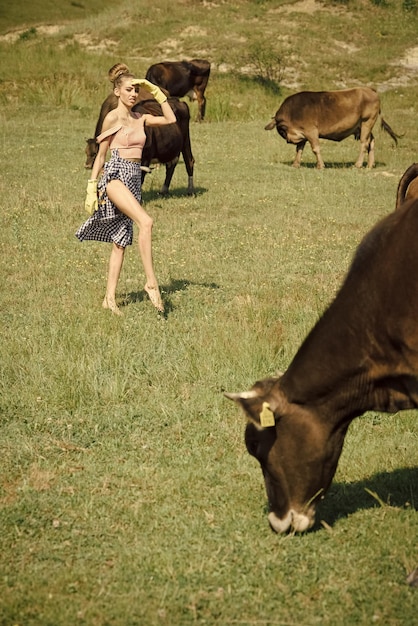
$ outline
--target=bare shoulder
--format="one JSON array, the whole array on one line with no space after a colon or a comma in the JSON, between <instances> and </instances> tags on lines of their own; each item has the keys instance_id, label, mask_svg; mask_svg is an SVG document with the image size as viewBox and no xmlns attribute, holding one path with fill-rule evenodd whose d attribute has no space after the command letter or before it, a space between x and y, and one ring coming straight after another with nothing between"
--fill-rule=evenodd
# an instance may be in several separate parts
<instances>
[{"instance_id":1,"label":"bare shoulder","mask_svg":"<svg viewBox=\"0 0 418 626\"><path fill-rule=\"evenodd\" d=\"M114 109L107 114L104 119L102 127L102 131L105 131L117 125L119 120L117 111Z\"/></svg>"}]
</instances>

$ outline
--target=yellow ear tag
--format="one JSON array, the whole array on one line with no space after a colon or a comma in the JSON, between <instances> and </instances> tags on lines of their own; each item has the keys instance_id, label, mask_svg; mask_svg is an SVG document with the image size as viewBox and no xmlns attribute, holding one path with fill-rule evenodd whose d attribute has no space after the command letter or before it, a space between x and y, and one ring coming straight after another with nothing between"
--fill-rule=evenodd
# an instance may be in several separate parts
<instances>
[{"instance_id":1,"label":"yellow ear tag","mask_svg":"<svg viewBox=\"0 0 418 626\"><path fill-rule=\"evenodd\" d=\"M260 413L260 423L263 428L270 427L275 425L275 421L274 414L270 408L269 403L263 401L262 410Z\"/></svg>"}]
</instances>

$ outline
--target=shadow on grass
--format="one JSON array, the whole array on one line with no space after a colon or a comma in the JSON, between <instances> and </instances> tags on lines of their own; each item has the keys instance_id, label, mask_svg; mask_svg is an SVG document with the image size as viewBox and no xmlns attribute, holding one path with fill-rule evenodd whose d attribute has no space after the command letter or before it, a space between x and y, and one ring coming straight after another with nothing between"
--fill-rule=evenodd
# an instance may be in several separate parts
<instances>
[{"instance_id":1,"label":"shadow on grass","mask_svg":"<svg viewBox=\"0 0 418 626\"><path fill-rule=\"evenodd\" d=\"M142 196L145 205L148 201L163 200L170 198L182 198L187 197L191 198L201 196L208 192L208 189L201 187L195 187L193 194L189 195L187 191L187 187L179 187L174 189L170 187L168 194L162 194L159 189L150 189L146 191L142 190Z\"/></svg>"},{"instance_id":2,"label":"shadow on grass","mask_svg":"<svg viewBox=\"0 0 418 626\"><path fill-rule=\"evenodd\" d=\"M164 313L162 317L167 318L169 314L173 311L175 307L172 303L170 296L175 293L181 291L185 291L189 286L194 285L214 290L215 289L219 289L219 285L215 283L201 283L190 281L186 279L172 279L169 284L160 285L160 291L161 291L164 304ZM149 299L147 293L142 288L142 290L121 294L123 302L120 306L122 308L132 303L136 303L150 300Z\"/></svg>"},{"instance_id":3,"label":"shadow on grass","mask_svg":"<svg viewBox=\"0 0 418 626\"><path fill-rule=\"evenodd\" d=\"M237 80L247 88L253 86L260 87L264 89L267 94L271 94L278 97L282 97L282 88L280 84L279 80L272 79L265 76L257 75L248 75L236 72L235 71L235 76Z\"/></svg>"},{"instance_id":4,"label":"shadow on grass","mask_svg":"<svg viewBox=\"0 0 418 626\"><path fill-rule=\"evenodd\" d=\"M355 513L360 510L374 508L382 506L389 506L397 508L411 508L418 511L418 468L410 468L398 469L392 472L384 472L376 474L368 479L352 483L333 483L318 510L317 521L322 519L331 526L339 520ZM316 530L321 526L319 521L315 525ZM375 497L371 493L375 494Z\"/></svg>"},{"instance_id":5,"label":"shadow on grass","mask_svg":"<svg viewBox=\"0 0 418 626\"><path fill-rule=\"evenodd\" d=\"M355 162L325 161L325 169L351 169L368 170L364 164L362 168L355 168ZM316 162L301 162L300 169L305 168L308 169L317 169ZM386 163L380 162L376 162L374 167L368 171L372 171L379 167L386 167ZM282 164L292 167L293 161L282 161ZM299 168L294 168L295 170L299 169Z\"/></svg>"}]
</instances>

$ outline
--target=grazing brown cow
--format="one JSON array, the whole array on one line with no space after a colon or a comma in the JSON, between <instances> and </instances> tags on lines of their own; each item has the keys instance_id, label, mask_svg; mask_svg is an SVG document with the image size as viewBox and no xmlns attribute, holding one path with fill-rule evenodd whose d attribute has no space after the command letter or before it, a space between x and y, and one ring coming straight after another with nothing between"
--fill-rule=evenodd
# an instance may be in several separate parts
<instances>
[{"instance_id":1,"label":"grazing brown cow","mask_svg":"<svg viewBox=\"0 0 418 626\"><path fill-rule=\"evenodd\" d=\"M406 199L415 198L413 199L418 199L418 163L414 163L410 166L409 166L402 176L399 182L397 190L396 205L396 210L400 207Z\"/></svg>"},{"instance_id":2,"label":"grazing brown cow","mask_svg":"<svg viewBox=\"0 0 418 626\"><path fill-rule=\"evenodd\" d=\"M418 229L418 200L409 200L398 209L380 221L363 239L339 293L304 341L284 374L259 381L248 392L226 395L240 403L248 419L245 436L247 449L261 464L269 505L269 521L275 532L305 531L314 524L316 504L328 488L334 476L348 427L353 419L370 410L392 413L418 407L418 252L416 244Z\"/></svg>"},{"instance_id":3,"label":"grazing brown cow","mask_svg":"<svg viewBox=\"0 0 418 626\"><path fill-rule=\"evenodd\" d=\"M189 95L190 99L197 99L198 108L197 121L202 121L205 115L206 103L205 90L209 79L210 71L210 65L209 61L201 59L193 59L189 61L172 62L168 61L155 64L150 66L146 73L146 79L155 84L167 90L171 96L178 97L182 97Z\"/></svg>"},{"instance_id":4,"label":"grazing brown cow","mask_svg":"<svg viewBox=\"0 0 418 626\"><path fill-rule=\"evenodd\" d=\"M188 176L188 184L187 191L188 195L193 195L194 191L193 177L194 169L194 158L192 153L189 128L190 114L188 104L180 101L176 98L169 97L170 104L176 116L178 122L169 125L152 127L145 125L145 131L147 138L142 155L141 166L147 170L151 163L157 162L166 164L166 176L160 192L163 195L167 195L173 175L181 153L183 157ZM138 96L138 101L132 110L160 115L162 114L160 105L145 91L141 89ZM104 118L108 112L117 106L117 98L112 92L102 104L95 130L95 137L100 134ZM96 138L87 139L85 168L91 169L98 150Z\"/></svg>"},{"instance_id":5,"label":"grazing brown cow","mask_svg":"<svg viewBox=\"0 0 418 626\"><path fill-rule=\"evenodd\" d=\"M373 89L365 87L335 91L311 92L306 91L297 93L286 98L265 130L271 130L276 128L278 133L289 143L296 145L296 156L292 166L299 167L301 162L303 149L308 140L317 160L317 168L321 169L325 167L320 151L319 139L322 138L338 142L352 135L360 141L360 154L354 166L362 168L366 150L368 154L367 167L372 168L375 162L374 153L374 146L375 142L372 130L380 112L380 101L378 95ZM381 122L382 128L391 135L396 144L398 137L382 117Z\"/></svg>"}]
</instances>

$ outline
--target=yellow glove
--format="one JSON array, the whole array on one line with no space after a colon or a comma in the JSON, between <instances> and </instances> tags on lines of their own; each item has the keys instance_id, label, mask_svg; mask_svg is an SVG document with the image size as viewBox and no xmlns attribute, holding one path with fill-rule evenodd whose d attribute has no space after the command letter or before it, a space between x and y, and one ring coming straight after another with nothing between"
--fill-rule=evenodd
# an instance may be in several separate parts
<instances>
[{"instance_id":1,"label":"yellow glove","mask_svg":"<svg viewBox=\"0 0 418 626\"><path fill-rule=\"evenodd\" d=\"M142 87L146 90L149 91L159 104L161 104L167 100L167 96L163 93L159 87L146 79L132 79L132 86L138 85Z\"/></svg>"},{"instance_id":2,"label":"yellow glove","mask_svg":"<svg viewBox=\"0 0 418 626\"><path fill-rule=\"evenodd\" d=\"M87 186L85 204L85 210L91 215L96 211L98 207L97 186L97 179L90 179Z\"/></svg>"}]
</instances>

